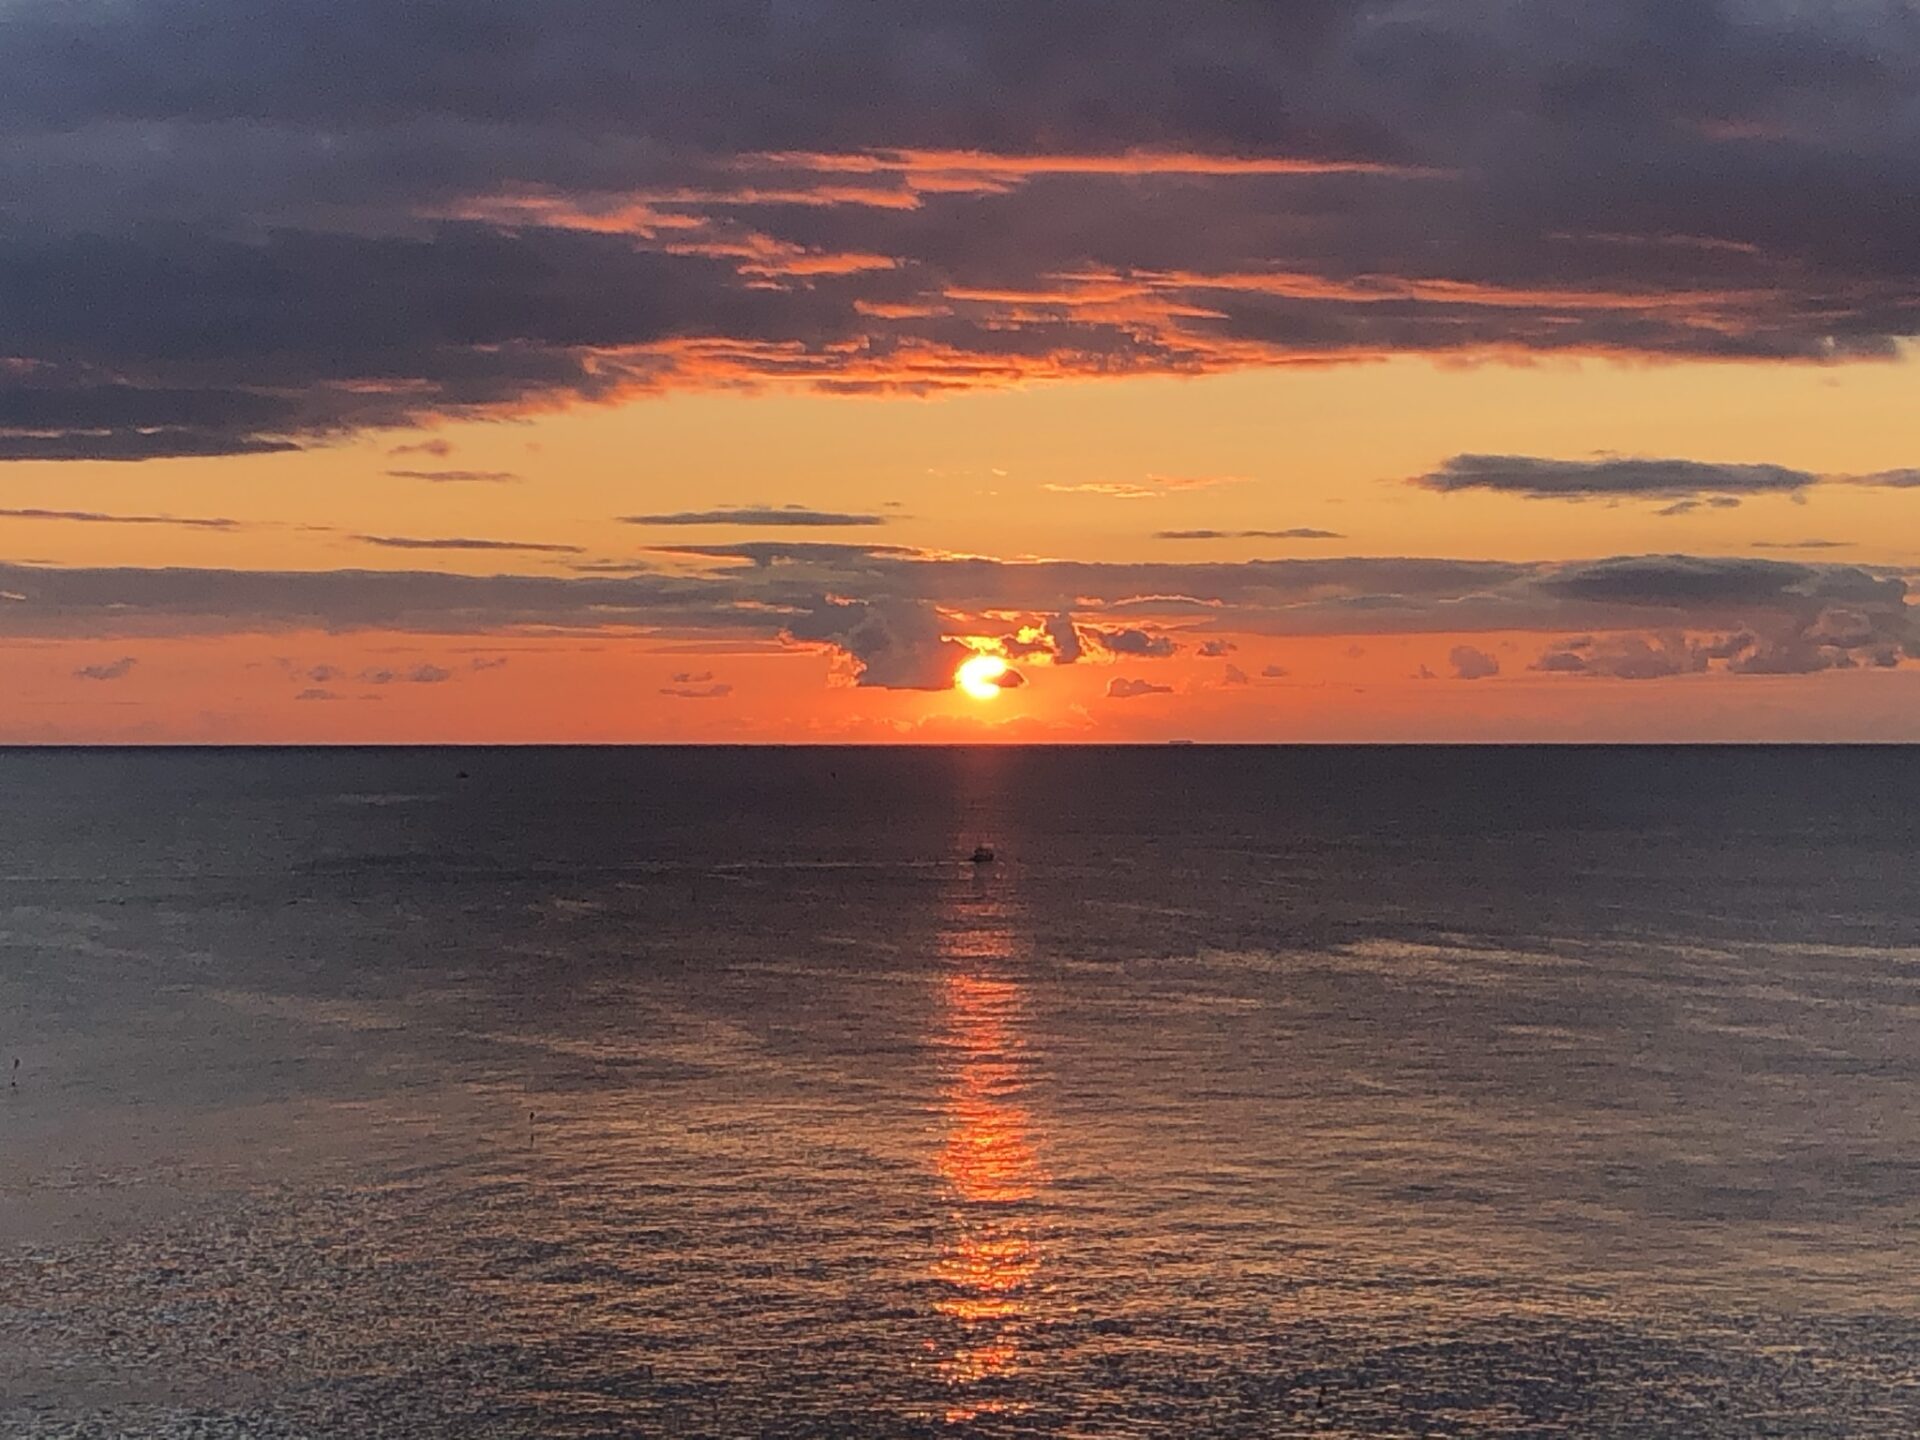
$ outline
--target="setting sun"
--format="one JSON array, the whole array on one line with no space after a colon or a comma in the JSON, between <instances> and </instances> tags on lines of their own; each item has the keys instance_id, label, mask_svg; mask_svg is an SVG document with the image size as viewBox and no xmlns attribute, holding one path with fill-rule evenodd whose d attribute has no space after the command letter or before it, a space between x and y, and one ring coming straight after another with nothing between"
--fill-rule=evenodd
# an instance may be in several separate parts
<instances>
[{"instance_id":1,"label":"setting sun","mask_svg":"<svg viewBox=\"0 0 1920 1440\"><path fill-rule=\"evenodd\" d=\"M1005 659L989 654L978 654L960 664L955 673L955 684L973 699L985 701L998 697L1005 685L1005 678L1011 669Z\"/></svg>"}]
</instances>

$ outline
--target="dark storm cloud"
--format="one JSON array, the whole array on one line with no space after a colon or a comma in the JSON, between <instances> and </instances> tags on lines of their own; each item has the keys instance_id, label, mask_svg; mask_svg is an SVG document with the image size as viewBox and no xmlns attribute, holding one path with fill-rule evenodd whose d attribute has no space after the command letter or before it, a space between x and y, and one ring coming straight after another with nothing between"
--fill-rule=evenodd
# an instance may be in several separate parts
<instances>
[{"instance_id":1,"label":"dark storm cloud","mask_svg":"<svg viewBox=\"0 0 1920 1440\"><path fill-rule=\"evenodd\" d=\"M1822 361L1887 355L1920 324L1920 30L1903 4L1785 5L1766 0L1434 5L1417 0L1194 0L1175 9L1153 0L900 0L878 24L868 0L427 1L396 7L359 0L11 0L0 22L0 458L115 459L257 453L320 442L353 431L692 385L788 380L835 390L932 389L1068 375L1180 372L1391 352L1539 351Z\"/></svg>"},{"instance_id":2,"label":"dark storm cloud","mask_svg":"<svg viewBox=\"0 0 1920 1440\"><path fill-rule=\"evenodd\" d=\"M56 442L89 457L216 453L221 435L242 449L280 448L362 425L408 424L427 413L472 413L551 396L593 397L647 382L646 364L621 362L604 352L716 332L744 341L823 340L848 328L846 319L807 295L765 298L739 288L732 266L709 258L645 253L619 237L549 230L511 235L478 225L442 224L420 238L274 231L254 243L181 232L26 241L0 234L0 311L5 351L37 361L17 375L0 362L0 455L39 456ZM184 395L162 377L213 372L234 377L229 387ZM85 379L95 366L147 381L99 389ZM185 425L175 417L197 407L207 418Z\"/></svg>"},{"instance_id":3,"label":"dark storm cloud","mask_svg":"<svg viewBox=\"0 0 1920 1440\"><path fill-rule=\"evenodd\" d=\"M70 350L36 327L34 310L67 309L78 315L89 313L95 297L86 291L61 290L57 279L32 275L11 262L16 253L7 235L4 206L0 206L0 460L86 460L123 461L245 453L269 453L291 448L290 441L260 432L277 428L291 410L284 399L219 383L193 387L162 383L130 384L100 376L92 367L106 358L103 349L84 338ZM98 335L116 321L115 313L97 314L82 326ZM50 294L34 294L49 279L56 287ZM77 238L66 244L83 251L88 242Z\"/></svg>"},{"instance_id":4,"label":"dark storm cloud","mask_svg":"<svg viewBox=\"0 0 1920 1440\"><path fill-rule=\"evenodd\" d=\"M620 517L625 524L658 526L716 526L725 525L755 527L862 527L889 524L888 517L870 513L825 511L799 505L757 507L753 506L731 507L700 511L671 512Z\"/></svg>"},{"instance_id":5,"label":"dark storm cloud","mask_svg":"<svg viewBox=\"0 0 1920 1440\"><path fill-rule=\"evenodd\" d=\"M10 47L0 65L0 112L29 124L68 128L97 118L292 123L318 130L441 119L484 125L553 126L584 135L668 134L678 143L719 150L838 149L896 146L1029 150L1044 137L1069 150L1204 139L1243 150L1299 141L1306 127L1283 106L1284 88L1364 5L1354 0L1296 0L1284 6L1192 0L1175 19L1155 5L1063 0L1039 8L1018 0L901 0L879 25L864 0L703 0L634 6L622 0L562 0L536 7L499 0L419 0L397 11L358 0L274 0L261 8L224 0L152 0L133 8L31 0L11 7Z\"/></svg>"}]
</instances>

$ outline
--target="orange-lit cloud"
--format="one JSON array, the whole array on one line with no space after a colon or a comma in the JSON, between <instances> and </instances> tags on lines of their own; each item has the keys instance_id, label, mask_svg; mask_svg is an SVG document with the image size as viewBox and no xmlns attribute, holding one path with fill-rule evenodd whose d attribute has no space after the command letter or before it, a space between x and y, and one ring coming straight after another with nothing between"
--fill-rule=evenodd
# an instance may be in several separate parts
<instances>
[{"instance_id":1,"label":"orange-lit cloud","mask_svg":"<svg viewBox=\"0 0 1920 1440\"><path fill-rule=\"evenodd\" d=\"M878 33L837 0L790 29L730 23L726 5L519 19L541 78L501 71L490 45L457 43L478 18L450 13L430 32L343 3L321 25L352 87L304 72L261 13L226 1L169 28L178 0L112 12L19 6L0 15L0 124L15 207L34 226L0 235L0 308L14 318L0 372L0 458L89 461L277 453L373 429L507 416L719 386L794 386L830 393L928 394L1048 380L1363 362L1400 354L1523 360L1543 354L1759 362L1888 359L1920 328L1920 278L1897 218L1912 184L1911 86L1863 78L1920 74L1914 36L1886 19L1789 8L1721 16L1678 46L1659 7L1595 23L1576 53L1590 86L1560 86L1569 56L1504 10L1251 6L1202 0L1173 36L1150 6L1076 1L1033 12L937 4ZM227 59L179 48L180 33L223 34ZM156 54L174 83L153 88Z\"/></svg>"}]
</instances>

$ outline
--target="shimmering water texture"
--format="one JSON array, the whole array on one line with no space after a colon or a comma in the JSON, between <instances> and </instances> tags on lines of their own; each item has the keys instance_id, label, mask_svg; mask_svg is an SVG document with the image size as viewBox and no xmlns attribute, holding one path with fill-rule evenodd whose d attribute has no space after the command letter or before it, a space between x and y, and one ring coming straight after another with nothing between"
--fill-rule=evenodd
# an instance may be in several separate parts
<instances>
[{"instance_id":1,"label":"shimmering water texture","mask_svg":"<svg viewBox=\"0 0 1920 1440\"><path fill-rule=\"evenodd\" d=\"M1887 1436L1920 1433L1920 755L1910 751L1216 751L1200 748L1080 751L0 753L0 1065L21 1057L17 1087L0 1090L0 1431L13 1436Z\"/></svg>"}]
</instances>

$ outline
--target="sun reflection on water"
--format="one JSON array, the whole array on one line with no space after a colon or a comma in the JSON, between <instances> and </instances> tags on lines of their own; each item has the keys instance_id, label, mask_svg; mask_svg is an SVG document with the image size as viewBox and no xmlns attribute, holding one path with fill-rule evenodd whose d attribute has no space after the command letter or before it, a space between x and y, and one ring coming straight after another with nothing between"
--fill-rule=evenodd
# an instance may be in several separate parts
<instances>
[{"instance_id":1,"label":"sun reflection on water","mask_svg":"<svg viewBox=\"0 0 1920 1440\"><path fill-rule=\"evenodd\" d=\"M953 1424L1014 1407L1006 1383L1025 1368L1043 1259L1034 1205L1046 1181L1036 1150L1033 1117L1021 1099L1032 1082L1025 986L1009 971L1016 951L1003 913L983 886L975 886L969 912L949 931L942 953L953 967L942 981L939 1044L945 1056L942 1109L947 1135L936 1164L951 1208L946 1242L932 1270L940 1290L934 1307L957 1325L959 1333L939 1369L951 1395L945 1418Z\"/></svg>"}]
</instances>

